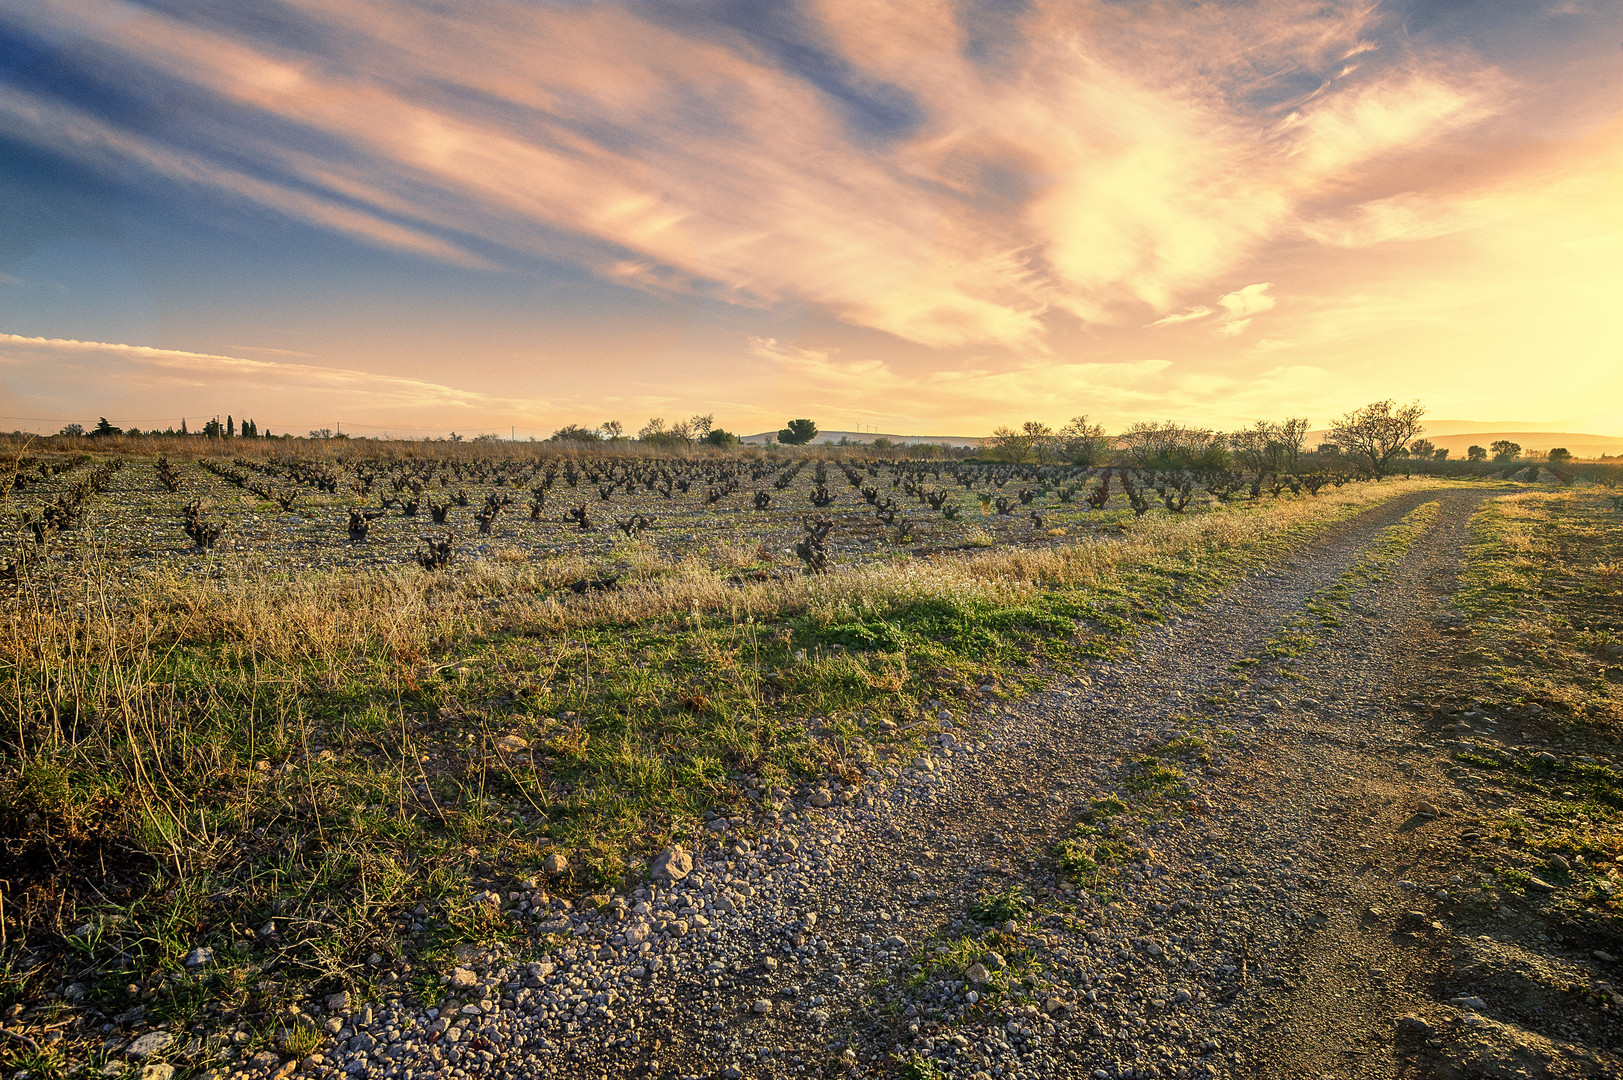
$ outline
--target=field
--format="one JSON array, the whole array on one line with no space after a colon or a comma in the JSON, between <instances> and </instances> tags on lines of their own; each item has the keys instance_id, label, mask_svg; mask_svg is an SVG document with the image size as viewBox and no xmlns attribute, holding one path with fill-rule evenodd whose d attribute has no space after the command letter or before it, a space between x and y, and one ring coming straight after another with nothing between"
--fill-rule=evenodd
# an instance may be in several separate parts
<instances>
[{"instance_id":1,"label":"field","mask_svg":"<svg viewBox=\"0 0 1623 1080\"><path fill-rule=\"evenodd\" d=\"M515 949L559 931L571 910L608 904L645 880L647 861L673 841L700 850L724 829L792 823L813 790L835 807L854 804L957 722L988 716L1084 663L1124 656L1142 631L1212 600L1244 576L1375 505L1436 488L1435 481L1206 475L760 453L697 457L518 453L506 447L409 447L376 454L361 444L314 456L263 448L228 456L23 453L0 513L13 543L5 567L0 837L7 849L1 1003L59 1001L136 1028L238 1033L236 1060L263 1046L298 1057L322 1045L320 1032L285 1011L339 990L429 1003L469 945ZM50 1074L95 1056L70 1042L13 1060ZM186 1059L197 1069L221 1063L206 1046Z\"/></svg>"}]
</instances>

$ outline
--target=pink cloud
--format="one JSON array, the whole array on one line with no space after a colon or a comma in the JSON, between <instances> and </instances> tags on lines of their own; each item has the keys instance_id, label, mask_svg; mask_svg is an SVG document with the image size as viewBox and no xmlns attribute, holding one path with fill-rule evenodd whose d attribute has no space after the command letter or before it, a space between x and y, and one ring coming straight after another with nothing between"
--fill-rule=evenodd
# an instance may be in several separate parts
<instances>
[{"instance_id":1,"label":"pink cloud","mask_svg":"<svg viewBox=\"0 0 1623 1080\"><path fill-rule=\"evenodd\" d=\"M1102 322L1138 321L1196 289L1212 289L1262 245L1284 237L1323 236L1321 202L1345 193L1346 178L1477 123L1495 109L1498 84L1482 66L1459 56L1351 71L1340 60L1372 52L1382 27L1369 4L1304 2L1135 8L1092 0L1038 3L1024 16L1022 60L1010 70L987 73L968 58L948 4L829 0L816 10L822 28L854 69L895 86L927 107L918 128L890 141L854 138L839 110L814 85L758 55L675 31L611 6L538 6L448 10L400 1L295 0L323 51L306 53L114 0L40 0L22 18L78 39L114 64L156 72L277 127L245 122L230 147L284 184L10 93L1 106L14 132L116 158L367 240L432 258L481 265L470 241L578 261L615 280L645 288L700 292L743 305L810 304L850 323L935 348L986 343L1043 353L1056 317ZM1243 104L1286 71L1339 70L1311 93L1276 109ZM1024 190L995 198L986 176L1017 175ZM1343 229L1332 242L1353 243L1361 234Z\"/></svg>"}]
</instances>

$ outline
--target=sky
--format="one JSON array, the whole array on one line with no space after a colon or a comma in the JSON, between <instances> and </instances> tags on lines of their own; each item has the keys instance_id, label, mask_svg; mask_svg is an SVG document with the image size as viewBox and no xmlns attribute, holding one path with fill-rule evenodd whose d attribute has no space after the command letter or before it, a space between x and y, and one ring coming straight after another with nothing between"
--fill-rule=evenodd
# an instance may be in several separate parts
<instances>
[{"instance_id":1,"label":"sky","mask_svg":"<svg viewBox=\"0 0 1623 1080\"><path fill-rule=\"evenodd\" d=\"M0 429L53 430L68 421L154 428L230 413L277 432L339 426L352 435L547 434L559 426L712 413L721 427L748 434L806 415L826 429L979 435L1002 423L1171 420L1225 429L1294 414L1319 425L1373 399L1421 400L1433 416L1623 435L1623 10L1617 0L1227 0L1209 3L1114 0L651 0L625 3L414 0L0 0Z\"/></svg>"}]
</instances>

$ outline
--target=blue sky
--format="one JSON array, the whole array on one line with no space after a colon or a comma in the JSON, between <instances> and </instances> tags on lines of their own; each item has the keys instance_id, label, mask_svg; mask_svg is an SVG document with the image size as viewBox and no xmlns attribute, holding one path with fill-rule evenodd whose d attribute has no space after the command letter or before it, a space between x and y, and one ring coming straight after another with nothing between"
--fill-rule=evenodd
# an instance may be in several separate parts
<instances>
[{"instance_id":1,"label":"blue sky","mask_svg":"<svg viewBox=\"0 0 1623 1080\"><path fill-rule=\"evenodd\" d=\"M407 434L500 429L543 435L561 424L713 411L727 427L752 432L807 413L827 427L972 434L1022 420L1173 418L1221 426L1290 413L1321 421L1376 397L1422 398L1436 414L1550 423L1623 434L1623 343L1610 312L1623 281L1622 6L1600 2L952 3L948 2L435 4L388 0L129 3L122 0L0 0L0 415L0 426L45 429L102 415L148 428L182 415L251 414L276 431L326 425Z\"/></svg>"}]
</instances>

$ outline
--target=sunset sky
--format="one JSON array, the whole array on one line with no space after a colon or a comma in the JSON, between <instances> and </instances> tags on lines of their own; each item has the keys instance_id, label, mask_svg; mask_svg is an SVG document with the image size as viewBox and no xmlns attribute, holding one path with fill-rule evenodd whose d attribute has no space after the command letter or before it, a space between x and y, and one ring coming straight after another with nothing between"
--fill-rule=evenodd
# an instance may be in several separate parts
<instances>
[{"instance_id":1,"label":"sunset sky","mask_svg":"<svg viewBox=\"0 0 1623 1080\"><path fill-rule=\"evenodd\" d=\"M1134 2L672 0L626 4L346 0L0 0L0 429L48 430L102 416L144 428L232 413L278 432L339 424L353 434L548 433L560 425L707 412L742 434L808 415L825 428L973 435L1027 419L1173 419L1223 428L1293 413L1323 423L1374 398L1421 399L1433 415L1623 435L1623 4L1613 0Z\"/></svg>"}]
</instances>

